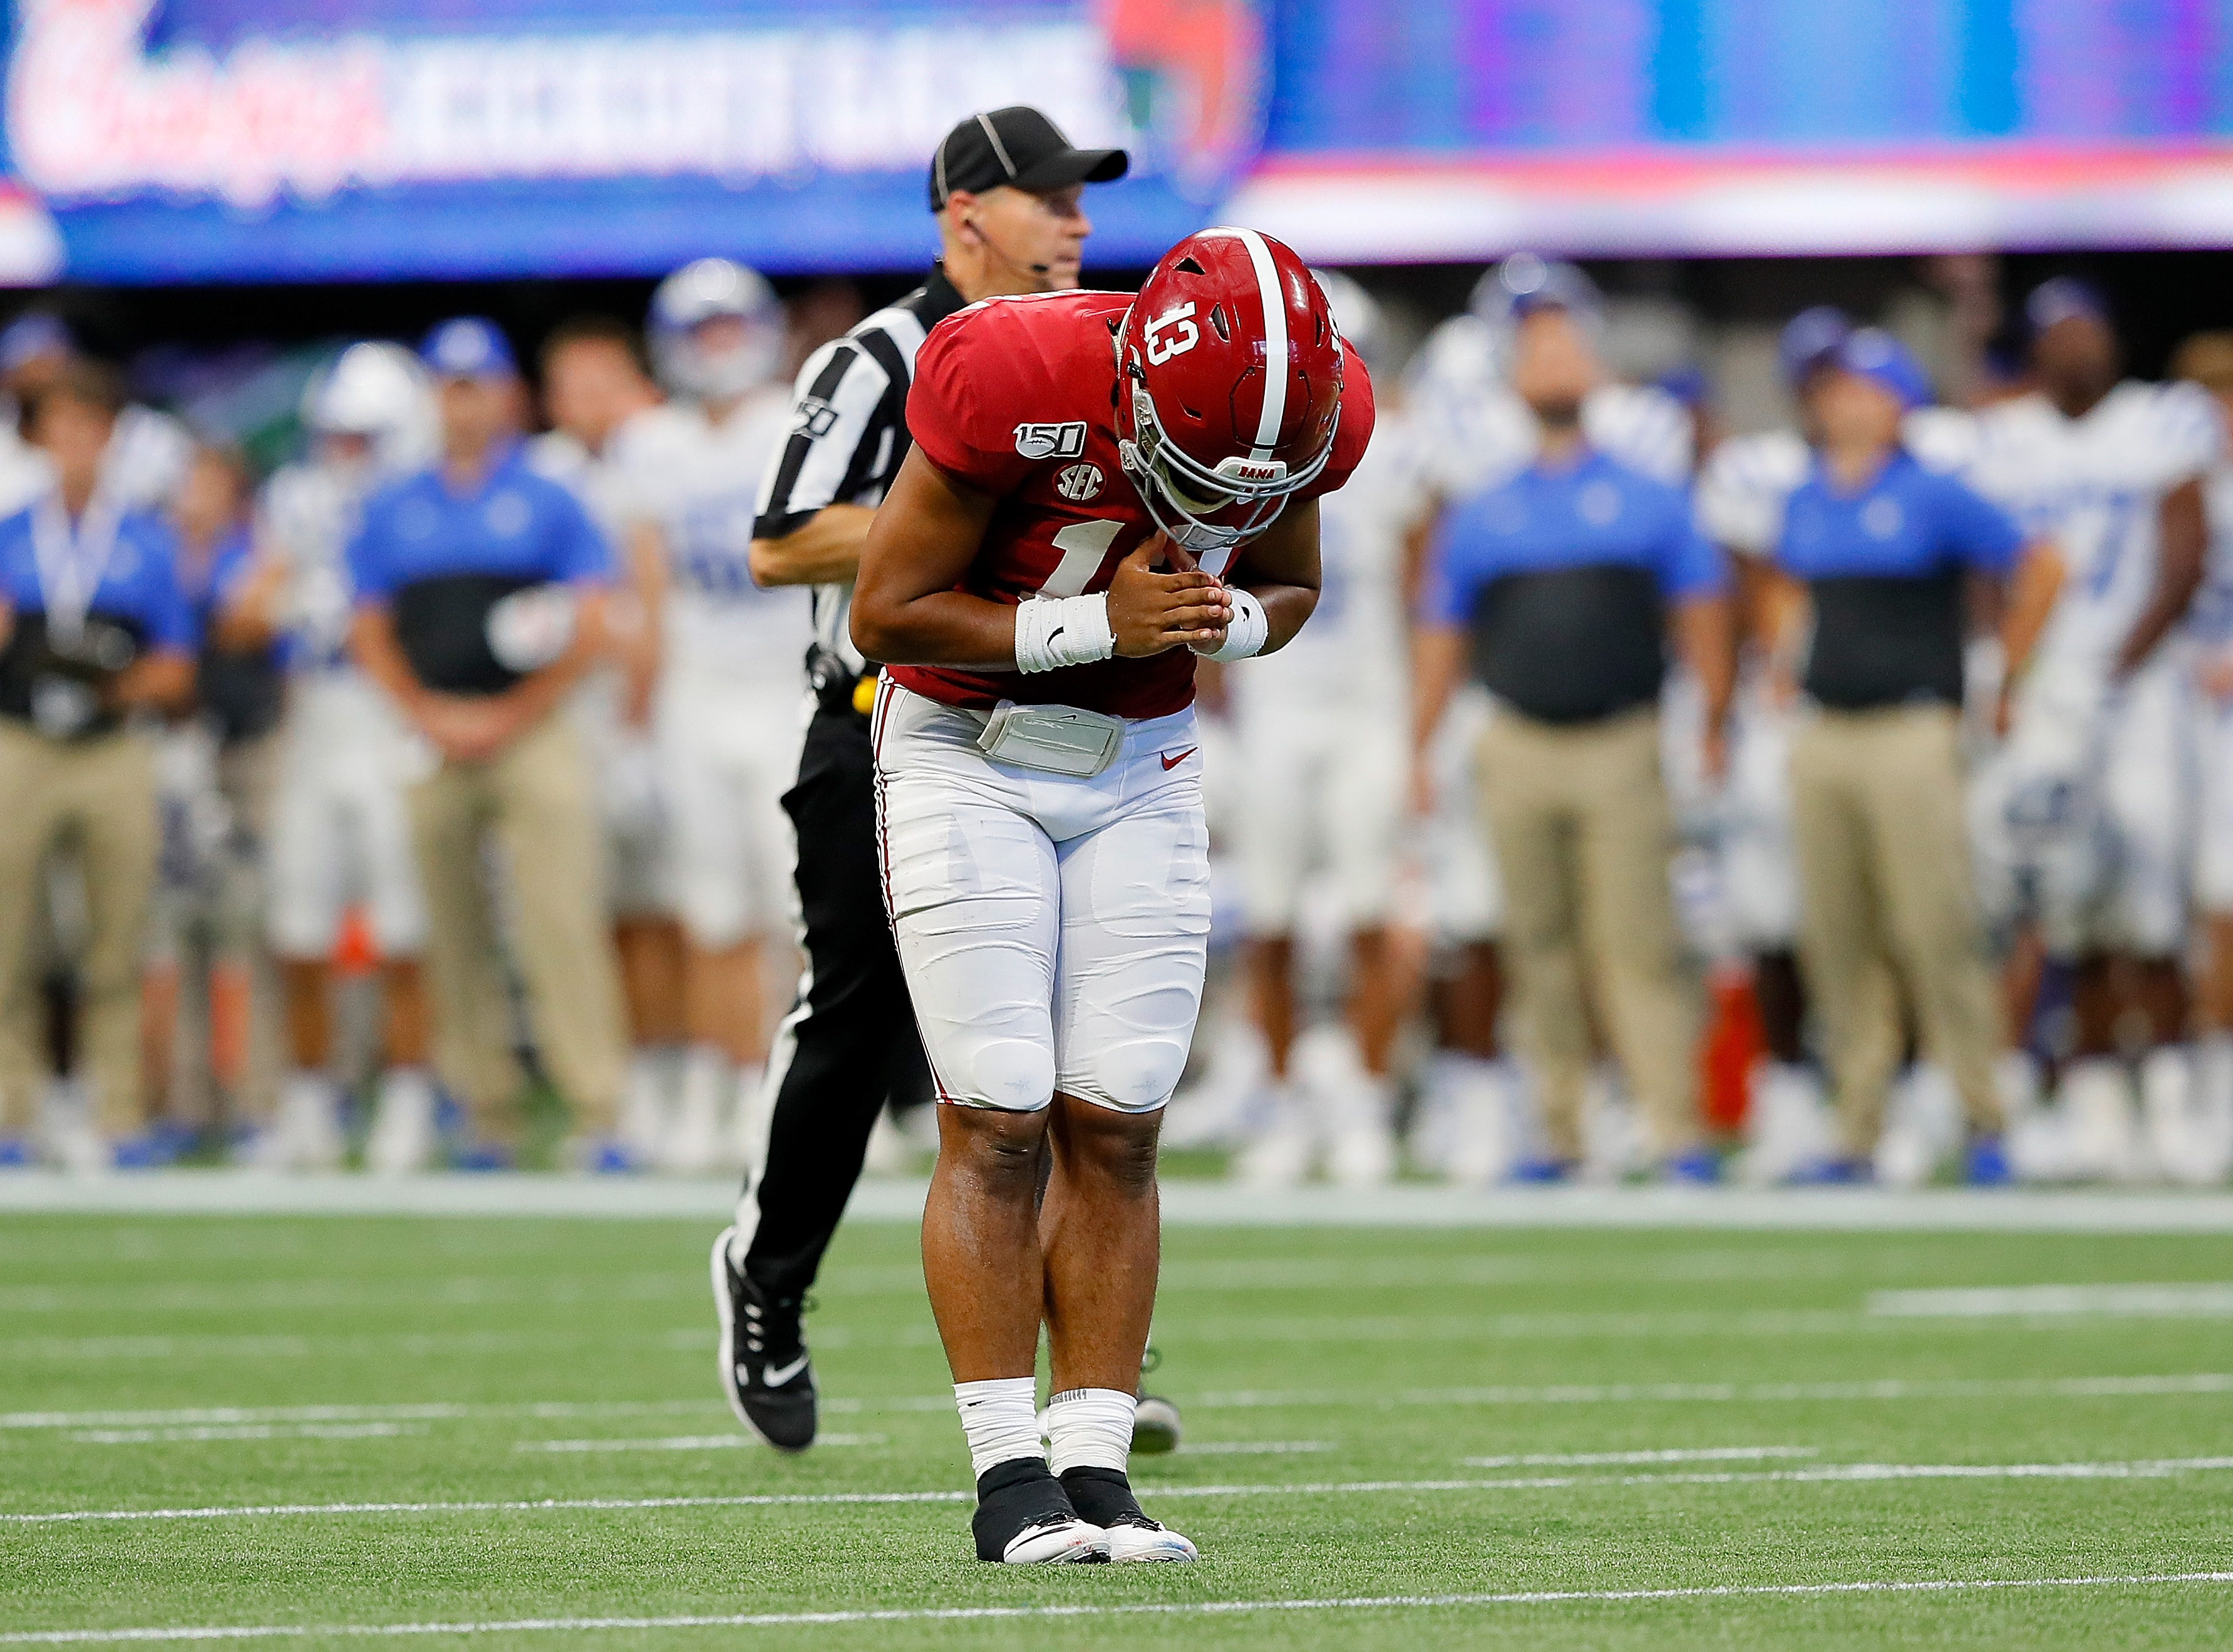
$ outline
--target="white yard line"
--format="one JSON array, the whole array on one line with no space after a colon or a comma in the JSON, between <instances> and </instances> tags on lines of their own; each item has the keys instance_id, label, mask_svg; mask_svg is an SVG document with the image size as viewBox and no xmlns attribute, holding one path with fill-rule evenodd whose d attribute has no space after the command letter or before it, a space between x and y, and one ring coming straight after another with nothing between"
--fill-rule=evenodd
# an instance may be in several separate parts
<instances>
[{"instance_id":1,"label":"white yard line","mask_svg":"<svg viewBox=\"0 0 2233 1652\"><path fill-rule=\"evenodd\" d=\"M1483 1468L1520 1467L1586 1467L1713 1461L1732 1461L1807 1458L1819 1455L1818 1447L1754 1446L1710 1448L1647 1450L1612 1453L1510 1455L1468 1457L1459 1460L1467 1466Z\"/></svg>"},{"instance_id":2,"label":"white yard line","mask_svg":"<svg viewBox=\"0 0 2233 1652\"><path fill-rule=\"evenodd\" d=\"M1199 1441L1188 1440L1176 1455L1185 1459L1213 1455L1305 1454L1327 1452L1336 1449L1336 1442L1325 1441ZM1134 1458L1134 1469L1150 1468L1172 1460L1167 1457Z\"/></svg>"},{"instance_id":3,"label":"white yard line","mask_svg":"<svg viewBox=\"0 0 2233 1652\"><path fill-rule=\"evenodd\" d=\"M1403 1407L1516 1406L1546 1404L1740 1403L2043 1397L2081 1398L2200 1395L2233 1393L2233 1372L2194 1375L2047 1378L1911 1380L1896 1379L1808 1383L1701 1383L1510 1386L1401 1390L1377 1394L1339 1390L1237 1390L1200 1394L1185 1399L1189 1409L1353 1408L1370 1410Z\"/></svg>"},{"instance_id":4,"label":"white yard line","mask_svg":"<svg viewBox=\"0 0 2233 1652\"><path fill-rule=\"evenodd\" d=\"M1867 1299L1867 1312L1878 1317L1968 1319L2074 1317L2182 1317L2233 1318L2233 1283L2198 1283L2088 1285L2045 1285L2008 1287L1889 1290L1873 1291Z\"/></svg>"},{"instance_id":5,"label":"white yard line","mask_svg":"<svg viewBox=\"0 0 2233 1652\"><path fill-rule=\"evenodd\" d=\"M1249 1614L1462 1609L1835 1596L1934 1594L1984 1590L2153 1587L2233 1584L2233 1571L1995 1578L1873 1579L1816 1584L1749 1584L1601 1590L1540 1590L1494 1593L1107 1604L926 1608L629 1617L579 1617L414 1623L122 1628L0 1633L0 1644L74 1644L328 1636L391 1636L677 1629L831 1626L867 1623L1142 1616L1162 1617Z\"/></svg>"},{"instance_id":6,"label":"white yard line","mask_svg":"<svg viewBox=\"0 0 2233 1652\"><path fill-rule=\"evenodd\" d=\"M1859 1232L2233 1232L2233 1195L2223 1193L1933 1189L1905 1193L1875 1189L1499 1188L1484 1192L1409 1185L1370 1191L1321 1187L1258 1192L1217 1182L1171 1180L1162 1185L1162 1219L1172 1226L1377 1226L1403 1228L1660 1228ZM517 1216L724 1220L732 1213L736 1190L729 1179L612 1178L544 1174L373 1177L198 1170L146 1174L75 1177L35 1174L0 1177L0 1211L114 1214ZM919 1221L926 1181L869 1180L856 1190L848 1213L854 1221Z\"/></svg>"},{"instance_id":7,"label":"white yard line","mask_svg":"<svg viewBox=\"0 0 2233 1652\"><path fill-rule=\"evenodd\" d=\"M216 1407L74 1412L37 1411L0 1413L0 1430L265 1424L372 1421L423 1421L487 1418L533 1418L565 1419L601 1416L681 1415L726 1411L719 1400L633 1402L564 1402L477 1404L318 1405L288 1407ZM861 1401L824 1400L823 1409L859 1408Z\"/></svg>"},{"instance_id":8,"label":"white yard line","mask_svg":"<svg viewBox=\"0 0 2233 1652\"><path fill-rule=\"evenodd\" d=\"M760 1441L739 1431L723 1434L664 1437L524 1441L515 1443L515 1452L531 1453L582 1454L650 1451L680 1452L740 1448L762 1449ZM888 1444L889 1436L880 1434L818 1433L815 1446L846 1447Z\"/></svg>"},{"instance_id":9,"label":"white yard line","mask_svg":"<svg viewBox=\"0 0 2233 1652\"><path fill-rule=\"evenodd\" d=\"M1795 1384L1639 1384L1471 1388L1370 1393L1326 1390L1240 1390L1183 1396L1189 1409L1514 1406L1546 1404L1819 1402L2019 1398L2172 1397L2233 1394L2233 1372L2058 1378L1917 1380L1888 1379ZM366 1421L429 1421L505 1419L584 1420L610 1417L726 1415L719 1400L699 1400L232 1407L0 1413L0 1430L67 1430ZM820 1405L826 1414L946 1414L953 1408L950 1395L824 1397Z\"/></svg>"},{"instance_id":10,"label":"white yard line","mask_svg":"<svg viewBox=\"0 0 2233 1652\"><path fill-rule=\"evenodd\" d=\"M1606 1476L1559 1476L1157 1486L1156 1498L1229 1498L1467 1493L1493 1491L1764 1483L1866 1483L1918 1480L2134 1480L2233 1470L2233 1456L2112 1461L2011 1464L1842 1464L1791 1470ZM36 1525L325 1516L733 1508L968 1502L974 1493L960 1490L757 1494L694 1497L558 1499L472 1501L374 1502L0 1512L0 1525Z\"/></svg>"},{"instance_id":11,"label":"white yard line","mask_svg":"<svg viewBox=\"0 0 2233 1652\"><path fill-rule=\"evenodd\" d=\"M251 1441L281 1439L355 1440L422 1435L428 1432L426 1425L387 1421L192 1425L183 1427L91 1429L74 1431L67 1436L74 1443L107 1445Z\"/></svg>"}]
</instances>

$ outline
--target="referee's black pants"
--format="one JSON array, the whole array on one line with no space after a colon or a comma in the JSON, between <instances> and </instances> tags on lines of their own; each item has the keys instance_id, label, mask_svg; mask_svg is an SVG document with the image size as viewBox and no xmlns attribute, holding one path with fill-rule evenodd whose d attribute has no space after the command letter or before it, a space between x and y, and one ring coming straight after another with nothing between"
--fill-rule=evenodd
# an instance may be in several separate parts
<instances>
[{"instance_id":1,"label":"referee's black pants","mask_svg":"<svg viewBox=\"0 0 2233 1652\"><path fill-rule=\"evenodd\" d=\"M834 695L824 695L805 735L798 780L781 801L795 828L804 966L798 992L770 1052L769 1082L775 1089L764 1154L747 1176L738 1207L739 1236L745 1240L745 1272L778 1303L796 1300L810 1287L860 1174L871 1128L888 1098L903 1104L929 1095L928 1069L904 979L882 903L877 868L874 773L869 719Z\"/></svg>"}]
</instances>

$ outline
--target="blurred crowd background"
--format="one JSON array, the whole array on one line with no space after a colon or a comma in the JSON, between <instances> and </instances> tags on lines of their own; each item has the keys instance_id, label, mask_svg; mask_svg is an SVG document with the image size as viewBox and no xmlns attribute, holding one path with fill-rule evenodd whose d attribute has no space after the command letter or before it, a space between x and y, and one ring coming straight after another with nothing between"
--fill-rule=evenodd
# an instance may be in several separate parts
<instances>
[{"instance_id":1,"label":"blurred crowd background","mask_svg":"<svg viewBox=\"0 0 2233 1652\"><path fill-rule=\"evenodd\" d=\"M23 0L10 21L0 179L0 1165L717 1171L745 1153L742 1121L796 979L781 797L803 726L808 598L754 580L751 524L808 354L922 278L924 156L966 111L1030 100L1083 142L1127 145L1134 174L1094 196L1088 283L1124 288L1189 228L1252 223L1318 262L1380 393L1369 470L1327 505L1325 600L1293 649L1203 680L1218 888L1211 1000L1166 1139L1191 1164L1258 1185L1585 1179L2223 1183L2233 1161L2233 21L2218 7L1908 0L1858 10L1692 0L1028 3L798 17L768 0L675 4L657 29L597 0L473 10L365 0L316 21L255 0ZM560 659L581 669L564 699L507 718L399 716L388 636L359 623L432 519L454 509L492 537L533 538L580 601L511 601L457 669L504 681ZM1642 608L1611 589L1515 606L1549 510L1658 582ZM919 1108L880 1128L873 1163L919 1169L931 1140ZM492 478L461 502L426 481L463 455Z\"/></svg>"}]
</instances>

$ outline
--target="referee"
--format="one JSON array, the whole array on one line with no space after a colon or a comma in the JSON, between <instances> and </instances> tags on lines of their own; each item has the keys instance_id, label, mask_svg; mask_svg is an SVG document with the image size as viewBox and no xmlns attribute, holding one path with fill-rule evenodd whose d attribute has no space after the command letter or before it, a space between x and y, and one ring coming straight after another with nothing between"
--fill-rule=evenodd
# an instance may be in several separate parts
<instances>
[{"instance_id":1,"label":"referee","mask_svg":"<svg viewBox=\"0 0 2233 1652\"><path fill-rule=\"evenodd\" d=\"M1077 288L1090 222L1081 205L1084 185L1121 178L1130 164L1123 150L1079 150L1038 109L1016 106L965 119L941 140L930 165L929 204L937 221L942 257L923 285L815 353L800 369L791 431L764 486L750 552L752 577L763 586L811 585L816 639L806 664L815 705L796 784L782 800L795 829L803 971L793 1006L774 1040L736 1219L713 1247L713 1284L721 1324L720 1378L737 1416L770 1446L794 1452L811 1445L817 1427L816 1391L800 1324L801 1304L859 1174L872 1124L888 1099L926 1094L928 1084L913 1013L882 902L875 850L876 810L868 715L876 671L850 642L849 615L855 576L872 517L911 445L904 415L915 355L929 331L946 316L980 299Z\"/></svg>"}]
</instances>

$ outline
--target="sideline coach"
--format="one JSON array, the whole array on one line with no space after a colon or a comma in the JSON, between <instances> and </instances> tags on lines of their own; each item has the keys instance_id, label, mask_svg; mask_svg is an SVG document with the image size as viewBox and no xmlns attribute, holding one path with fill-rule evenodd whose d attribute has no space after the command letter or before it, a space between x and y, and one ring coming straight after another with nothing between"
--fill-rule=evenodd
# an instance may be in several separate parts
<instances>
[{"instance_id":1,"label":"sideline coach","mask_svg":"<svg viewBox=\"0 0 2233 1652\"><path fill-rule=\"evenodd\" d=\"M1801 960L1810 996L1823 1017L1844 1156L1826 1172L1837 1180L1867 1180L1900 1047L1898 992L1904 985L1930 1057L1950 1073L1961 1096L1970 1137L1965 1171L1972 1182L2007 1180L1994 1069L2002 1036L1971 869L1961 732L1968 573L2007 584L2002 638L2013 683L2050 615L2063 574L2058 552L2044 543L2027 546L2017 524L1956 478L1927 471L1900 443L1902 418L1930 400L1925 374L1891 335L1866 328L1846 341L1819 399L1824 441L1810 476L1788 501L1774 562L1784 576L1806 582L1813 615L1803 685L1807 709L1789 757L1795 838L1802 878Z\"/></svg>"},{"instance_id":2,"label":"sideline coach","mask_svg":"<svg viewBox=\"0 0 2233 1652\"><path fill-rule=\"evenodd\" d=\"M782 800L794 827L804 968L793 1006L777 1032L761 1102L765 1134L753 1144L734 1224L717 1239L712 1256L724 1387L739 1419L769 1444L790 1451L810 1446L817 1430L816 1392L799 1324L801 1306L861 1169L869 1131L888 1098L928 1093L924 1056L879 891L869 719L876 672L849 641L852 586L871 519L911 444L904 417L915 355L931 328L978 299L1077 288L1089 222L1081 205L1083 185L1121 178L1130 164L1123 150L1077 150L1039 110L1014 106L963 120L941 140L930 166L929 205L937 219L943 256L923 286L814 354L800 369L792 429L765 484L750 553L752 577L763 586L811 584L816 639L806 664L815 705L795 785Z\"/></svg>"},{"instance_id":3,"label":"sideline coach","mask_svg":"<svg viewBox=\"0 0 2233 1652\"><path fill-rule=\"evenodd\" d=\"M1450 509L1439 527L1416 651L1416 750L1423 751L1469 647L1473 673L1499 702L1478 749L1480 810L1508 892L1507 953L1514 966L1525 1039L1541 1083L1549 1160L1531 1171L1546 1178L1572 1174L1582 1156L1583 1091L1592 1058L1591 1009L1597 1011L1665 1176L1678 1180L1713 1180L1715 1162L1700 1144L1692 1052L1699 1029L1695 982L1682 953L1667 874L1674 833L1661 772L1659 706L1670 634L1707 699L1705 767L1717 779L1733 662L1724 572L1716 552L1695 530L1686 495L1596 452L1581 432L1581 406L1605 372L1596 349L1594 291L1571 266L1552 266L1551 278L1514 303L1511 383L1540 426L1540 452L1525 471Z\"/></svg>"}]
</instances>

